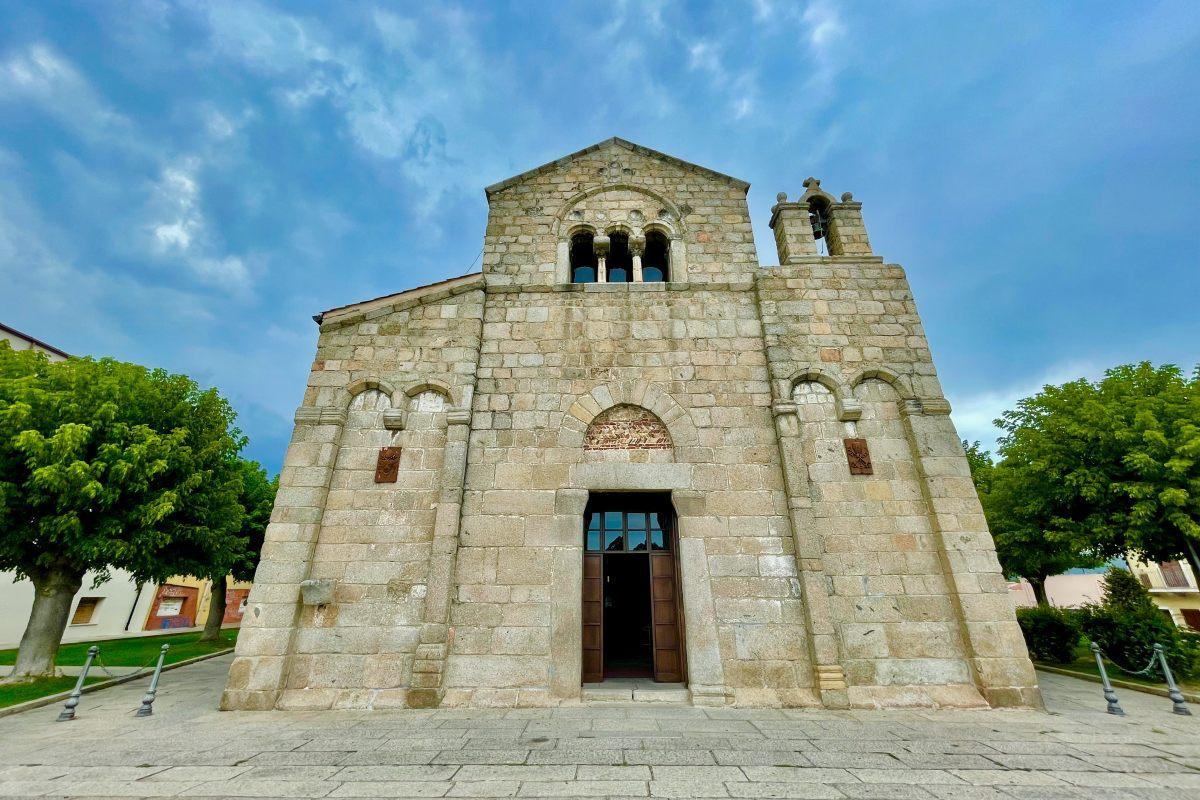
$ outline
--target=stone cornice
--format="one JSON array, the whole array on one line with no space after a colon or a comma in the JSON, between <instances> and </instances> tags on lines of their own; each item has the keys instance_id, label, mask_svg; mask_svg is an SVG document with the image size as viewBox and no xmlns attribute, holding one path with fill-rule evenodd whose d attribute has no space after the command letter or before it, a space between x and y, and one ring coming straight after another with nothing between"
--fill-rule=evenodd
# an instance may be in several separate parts
<instances>
[{"instance_id":1,"label":"stone cornice","mask_svg":"<svg viewBox=\"0 0 1200 800\"><path fill-rule=\"evenodd\" d=\"M346 409L330 408L321 408L306 406L301 406L296 411L294 417L295 424L320 425L344 425L347 418L347 413Z\"/></svg>"},{"instance_id":2,"label":"stone cornice","mask_svg":"<svg viewBox=\"0 0 1200 800\"><path fill-rule=\"evenodd\" d=\"M739 282L711 282L621 283L601 284L597 283L581 284L567 283L545 284L488 284L485 290L487 294L507 294L569 292L589 294L631 294L636 295L647 294L651 295L664 292L746 292L753 291L753 281L741 281Z\"/></svg>"},{"instance_id":3,"label":"stone cornice","mask_svg":"<svg viewBox=\"0 0 1200 800\"><path fill-rule=\"evenodd\" d=\"M906 416L926 415L931 416L948 415L952 412L950 403L945 398L917 398L904 401L901 406L901 412Z\"/></svg>"}]
</instances>

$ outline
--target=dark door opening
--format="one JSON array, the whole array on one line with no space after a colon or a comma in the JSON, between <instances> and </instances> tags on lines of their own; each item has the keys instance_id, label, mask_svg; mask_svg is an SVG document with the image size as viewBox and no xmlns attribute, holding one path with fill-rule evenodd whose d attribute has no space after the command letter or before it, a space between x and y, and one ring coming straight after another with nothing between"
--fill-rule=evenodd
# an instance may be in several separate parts
<instances>
[{"instance_id":1,"label":"dark door opening","mask_svg":"<svg viewBox=\"0 0 1200 800\"><path fill-rule=\"evenodd\" d=\"M631 554L614 554L604 558L604 604L603 641L605 677L653 677L649 559Z\"/></svg>"},{"instance_id":2,"label":"dark door opening","mask_svg":"<svg viewBox=\"0 0 1200 800\"><path fill-rule=\"evenodd\" d=\"M658 682L683 682L685 673L682 618L677 576L677 536L669 496L662 494L594 494L585 512L582 614L583 682L589 683L611 678L651 677Z\"/></svg>"}]
</instances>

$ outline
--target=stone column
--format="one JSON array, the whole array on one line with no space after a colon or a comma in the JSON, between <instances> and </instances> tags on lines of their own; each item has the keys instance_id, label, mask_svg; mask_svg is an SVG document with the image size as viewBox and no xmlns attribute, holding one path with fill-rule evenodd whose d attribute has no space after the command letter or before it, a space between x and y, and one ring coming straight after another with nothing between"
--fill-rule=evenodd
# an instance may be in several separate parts
<instances>
[{"instance_id":1,"label":"stone column","mask_svg":"<svg viewBox=\"0 0 1200 800\"><path fill-rule=\"evenodd\" d=\"M630 237L629 243L632 259L633 282L639 283L643 283L642 260L646 243L645 235L638 234Z\"/></svg>"},{"instance_id":2,"label":"stone column","mask_svg":"<svg viewBox=\"0 0 1200 800\"><path fill-rule=\"evenodd\" d=\"M468 452L471 412L466 408L447 412L448 423L443 465L439 481L439 499L436 507L423 624L413 666L413 675L407 701L412 708L438 707L444 694L444 673L452 637L449 622L449 610L454 590L454 577L461 523L461 512Z\"/></svg>"},{"instance_id":3,"label":"stone column","mask_svg":"<svg viewBox=\"0 0 1200 800\"><path fill-rule=\"evenodd\" d=\"M343 409L300 407L295 414L295 427L280 476L280 484L263 548L263 556L254 579L226 687L219 706L224 710L265 710L274 708L286 684L301 612L301 583L309 577L347 412Z\"/></svg>"},{"instance_id":4,"label":"stone column","mask_svg":"<svg viewBox=\"0 0 1200 800\"><path fill-rule=\"evenodd\" d=\"M795 403L791 401L775 401L772 407L790 517L798 573L802 590L815 682L823 704L828 707L846 708L849 704L844 672L840 659L838 636L832 620L829 604L829 595L823 561L824 543L820 520L816 517L805 457L802 451L801 429Z\"/></svg>"},{"instance_id":5,"label":"stone column","mask_svg":"<svg viewBox=\"0 0 1200 800\"><path fill-rule=\"evenodd\" d=\"M694 705L724 705L731 701L725 683L704 535L704 522L707 517L704 493L691 490L673 490L671 497L677 514L679 555L679 586L683 602L688 683Z\"/></svg>"},{"instance_id":6,"label":"stone column","mask_svg":"<svg viewBox=\"0 0 1200 800\"><path fill-rule=\"evenodd\" d=\"M780 265L798 263L804 256L816 256L818 253L809 216L809 207L807 202L788 202L786 193L777 194L777 202L772 208L772 214L769 225L774 232Z\"/></svg>"},{"instance_id":7,"label":"stone column","mask_svg":"<svg viewBox=\"0 0 1200 800\"><path fill-rule=\"evenodd\" d=\"M949 416L950 404L942 398L904 401L901 412L948 588L959 621L966 655L977 689L992 706L1041 706L1040 692L990 535L959 438Z\"/></svg>"},{"instance_id":8,"label":"stone column","mask_svg":"<svg viewBox=\"0 0 1200 800\"><path fill-rule=\"evenodd\" d=\"M610 249L611 240L609 236L601 234L593 237L594 252L597 258L597 283L607 283L607 274L606 257Z\"/></svg>"}]
</instances>

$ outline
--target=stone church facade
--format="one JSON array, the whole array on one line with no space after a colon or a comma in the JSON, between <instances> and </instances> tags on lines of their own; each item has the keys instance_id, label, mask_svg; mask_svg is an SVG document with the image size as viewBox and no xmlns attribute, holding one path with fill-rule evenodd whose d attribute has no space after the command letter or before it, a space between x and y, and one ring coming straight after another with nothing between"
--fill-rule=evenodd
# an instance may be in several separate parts
<instances>
[{"instance_id":1,"label":"stone church facade","mask_svg":"<svg viewBox=\"0 0 1200 800\"><path fill-rule=\"evenodd\" d=\"M616 138L491 186L481 272L322 313L318 348L282 473L280 490L222 702L224 709L554 705L581 701L585 685L640 678L676 685L691 704L842 707L1039 705L1035 678L904 272L872 253L858 201L828 195L813 178L794 201L781 194L771 216L780 264L760 267L742 181Z\"/></svg>"}]
</instances>

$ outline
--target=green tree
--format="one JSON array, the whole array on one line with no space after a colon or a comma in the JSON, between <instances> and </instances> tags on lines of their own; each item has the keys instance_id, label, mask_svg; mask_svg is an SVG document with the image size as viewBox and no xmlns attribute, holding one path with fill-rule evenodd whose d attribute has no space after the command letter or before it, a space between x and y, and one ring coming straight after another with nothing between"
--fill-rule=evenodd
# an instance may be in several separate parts
<instances>
[{"instance_id":1,"label":"green tree","mask_svg":"<svg viewBox=\"0 0 1200 800\"><path fill-rule=\"evenodd\" d=\"M190 378L108 359L75 358L53 364L38 352L16 352L0 341L0 570L12 570L35 585L34 602L10 681L53 673L55 658L73 598L89 569L105 581L111 568L127 569L137 581L159 581L204 561L200 554L219 553L242 523L236 455L244 441L233 425L234 412L215 390L201 390Z\"/></svg>"},{"instance_id":2,"label":"green tree","mask_svg":"<svg viewBox=\"0 0 1200 800\"><path fill-rule=\"evenodd\" d=\"M1098 565L1097 558L1079 548L1077 541L1055 535L1049 530L1050 519L1042 512L1041 493L1044 489L1038 484L1037 476L1018 463L1006 459L998 464L994 463L989 451L983 451L979 443L963 442L968 462L996 547L998 557L1005 574L1010 577L1023 577L1031 584L1038 605L1049 604L1044 584L1048 578L1075 567Z\"/></svg>"},{"instance_id":3,"label":"green tree","mask_svg":"<svg viewBox=\"0 0 1200 800\"><path fill-rule=\"evenodd\" d=\"M208 576L211 580L211 592L209 609L201 641L218 641L226 608L229 574L238 580L251 580L257 567L265 536L265 531L271 515L278 486L278 478L270 478L258 462L240 459L238 466L241 480L238 501L244 513L240 529L231 534L238 540L235 545L227 550L228 559L210 559L212 570Z\"/></svg>"},{"instance_id":4,"label":"green tree","mask_svg":"<svg viewBox=\"0 0 1200 800\"><path fill-rule=\"evenodd\" d=\"M1111 368L1097 383L1082 379L1059 386L1048 386L996 422L1005 430L1000 449L1003 465L1020 471L1024 487L1019 505L1031 517L1042 521L1047 537L1106 560L1129 553L1151 562L1187 559L1200 577L1200 379L1200 368L1188 376L1174 365L1154 366L1146 362Z\"/></svg>"}]
</instances>

